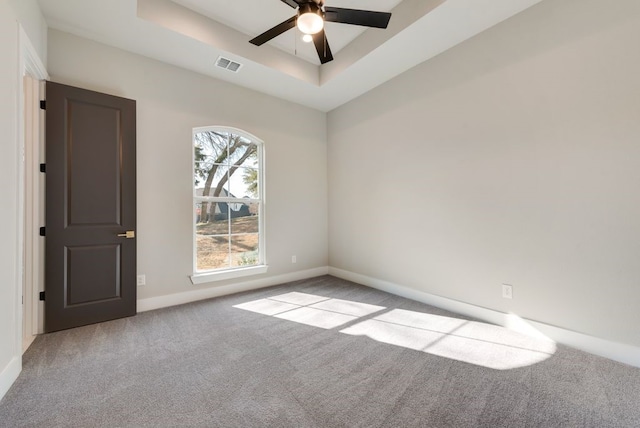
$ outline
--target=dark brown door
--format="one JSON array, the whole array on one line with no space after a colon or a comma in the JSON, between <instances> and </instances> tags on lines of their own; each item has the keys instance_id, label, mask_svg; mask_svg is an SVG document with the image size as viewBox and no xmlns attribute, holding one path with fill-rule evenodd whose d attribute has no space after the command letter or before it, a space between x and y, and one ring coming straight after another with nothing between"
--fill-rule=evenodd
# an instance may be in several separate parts
<instances>
[{"instance_id":1,"label":"dark brown door","mask_svg":"<svg viewBox=\"0 0 640 428\"><path fill-rule=\"evenodd\" d=\"M46 82L46 186L45 331L50 332L135 315L136 311L136 238L136 106L135 101L54 83Z\"/></svg>"}]
</instances>

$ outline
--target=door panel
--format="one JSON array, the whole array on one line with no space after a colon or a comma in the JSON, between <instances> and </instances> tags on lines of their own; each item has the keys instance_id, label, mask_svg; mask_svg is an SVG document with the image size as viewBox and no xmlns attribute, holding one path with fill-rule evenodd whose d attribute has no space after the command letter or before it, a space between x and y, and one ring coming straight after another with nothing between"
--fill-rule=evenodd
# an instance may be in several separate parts
<instances>
[{"instance_id":1,"label":"door panel","mask_svg":"<svg viewBox=\"0 0 640 428\"><path fill-rule=\"evenodd\" d=\"M99 106L71 99L67 101L66 121L68 126L67 151L68 160L66 165L69 184L67 201L68 205L66 222L67 226L95 225L99 224L117 226L121 226L120 203L122 199L120 177L121 136L122 134L121 123L119 119L121 111L118 106ZM95 180L91 177L100 177L100 180ZM94 141L98 135L98 141Z\"/></svg>"},{"instance_id":2,"label":"door panel","mask_svg":"<svg viewBox=\"0 0 640 428\"><path fill-rule=\"evenodd\" d=\"M127 231L135 231L136 223L135 151L136 133L135 101L54 83L47 81L46 140L46 260L45 277L46 297L45 330L49 332L134 315L136 311L136 240L122 235Z\"/></svg>"},{"instance_id":3,"label":"door panel","mask_svg":"<svg viewBox=\"0 0 640 428\"><path fill-rule=\"evenodd\" d=\"M108 245L82 246L66 247L66 268L67 274L65 279L66 297L65 306L69 307L81 304L104 301L108 299L119 298L122 294L120 277L121 257L119 244ZM90 288L83 285L89 283L93 285ZM91 269L86 269L85 266L91 266Z\"/></svg>"}]
</instances>

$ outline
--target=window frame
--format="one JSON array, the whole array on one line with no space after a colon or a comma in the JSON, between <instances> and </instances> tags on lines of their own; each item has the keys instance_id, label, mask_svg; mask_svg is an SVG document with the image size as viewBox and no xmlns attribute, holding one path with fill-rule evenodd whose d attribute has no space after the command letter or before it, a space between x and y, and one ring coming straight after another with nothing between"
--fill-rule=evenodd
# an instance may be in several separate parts
<instances>
[{"instance_id":1,"label":"window frame","mask_svg":"<svg viewBox=\"0 0 640 428\"><path fill-rule=\"evenodd\" d=\"M265 179L265 164L264 141L252 134L237 128L226 126L212 125L214 126L196 127L192 129L191 150L191 170L192 196L192 207L204 201L210 202L235 203L247 203L247 198L200 196L196 195L195 177L195 135L202 132L213 131L238 135L256 144L256 148L258 160L258 193L257 197L250 200L258 203L258 261L255 265L247 266L240 266L198 271L197 262L197 233L195 212L192 210L192 275L190 275L191 282L195 285L203 283L230 279L259 274L266 273L268 268L266 254L265 231L265 211L266 204ZM231 232L228 236L232 236Z\"/></svg>"}]
</instances>

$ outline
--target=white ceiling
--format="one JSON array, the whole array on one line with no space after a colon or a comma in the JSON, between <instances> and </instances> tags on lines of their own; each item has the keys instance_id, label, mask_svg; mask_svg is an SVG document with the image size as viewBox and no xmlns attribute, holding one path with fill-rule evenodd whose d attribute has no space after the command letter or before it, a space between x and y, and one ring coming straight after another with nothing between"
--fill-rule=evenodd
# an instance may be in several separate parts
<instances>
[{"instance_id":1,"label":"white ceiling","mask_svg":"<svg viewBox=\"0 0 640 428\"><path fill-rule=\"evenodd\" d=\"M278 0L38 0L49 27L87 38L323 111L330 111L414 66L444 51L537 3L542 0L325 0L329 6L393 12L389 27L385 30L332 23L327 23L326 34L334 55L334 60L320 67L313 45L302 42L295 30L291 30L259 48L248 43L250 39L294 15L296 11ZM215 60L221 55L242 64L240 71L236 73L214 67Z\"/></svg>"}]
</instances>

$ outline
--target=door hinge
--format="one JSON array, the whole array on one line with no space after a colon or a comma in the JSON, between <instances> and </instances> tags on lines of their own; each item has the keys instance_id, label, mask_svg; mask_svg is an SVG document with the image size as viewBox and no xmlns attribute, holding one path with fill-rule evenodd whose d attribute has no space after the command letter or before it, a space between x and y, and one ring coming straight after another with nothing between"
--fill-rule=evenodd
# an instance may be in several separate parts
<instances>
[{"instance_id":1,"label":"door hinge","mask_svg":"<svg viewBox=\"0 0 640 428\"><path fill-rule=\"evenodd\" d=\"M45 110L46 110L46 100L40 100L40 109Z\"/></svg>"},{"instance_id":2,"label":"door hinge","mask_svg":"<svg viewBox=\"0 0 640 428\"><path fill-rule=\"evenodd\" d=\"M41 301L45 301L45 292L43 291L41 292L39 292L39 300Z\"/></svg>"},{"instance_id":3,"label":"door hinge","mask_svg":"<svg viewBox=\"0 0 640 428\"><path fill-rule=\"evenodd\" d=\"M46 173L46 165L45 163L41 163L40 166L40 172L42 173Z\"/></svg>"},{"instance_id":4,"label":"door hinge","mask_svg":"<svg viewBox=\"0 0 640 428\"><path fill-rule=\"evenodd\" d=\"M46 237L46 227L40 227L39 230L39 235L44 237L45 235Z\"/></svg>"}]
</instances>

